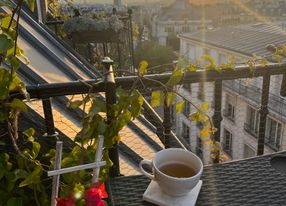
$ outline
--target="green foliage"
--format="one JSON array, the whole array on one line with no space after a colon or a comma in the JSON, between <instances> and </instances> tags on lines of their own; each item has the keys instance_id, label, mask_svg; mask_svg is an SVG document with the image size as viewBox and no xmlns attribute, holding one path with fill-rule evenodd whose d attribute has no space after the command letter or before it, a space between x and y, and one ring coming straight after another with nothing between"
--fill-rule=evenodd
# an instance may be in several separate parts
<instances>
[{"instance_id":1,"label":"green foliage","mask_svg":"<svg viewBox=\"0 0 286 206\"><path fill-rule=\"evenodd\" d=\"M135 60L135 65L139 65L142 60L144 60L148 62L149 67L152 67L160 65L172 63L172 61L176 59L176 57L174 53L171 48L159 45L157 43L148 41L140 44L137 47L134 54ZM157 69L155 73L162 70L163 71L169 68L165 66L162 66ZM170 69L173 66L169 66Z\"/></svg>"},{"instance_id":2,"label":"green foliage","mask_svg":"<svg viewBox=\"0 0 286 206\"><path fill-rule=\"evenodd\" d=\"M180 69L176 69L175 72L174 70L170 78L167 83L168 86L174 86L180 83L183 77L183 73Z\"/></svg>"},{"instance_id":3,"label":"green foliage","mask_svg":"<svg viewBox=\"0 0 286 206\"><path fill-rule=\"evenodd\" d=\"M93 162L97 148L96 144L100 134L104 136L103 160L107 163L100 171L100 178L102 181L106 180L109 169L113 165L108 155L108 149L112 148L120 140L120 136L119 134L120 130L141 113L143 102L143 97L136 89L128 92L119 87L116 91L118 97L117 99L117 103L112 105L106 105L105 101L92 94L88 95L81 100L70 101L68 105L73 108L77 108L81 106L88 108L87 114L84 117L81 122L83 127L81 131L75 136L75 142L82 146L77 146L72 149L71 153L65 153L62 162L62 167L68 167L78 165L84 163L89 163ZM90 169L85 171L79 171L63 175L63 180L68 187L61 187L61 194L64 196L69 194L73 191L90 186L91 180L91 173ZM141 71L144 72L147 67L146 62ZM53 156L53 152L48 156Z\"/></svg>"},{"instance_id":4,"label":"green foliage","mask_svg":"<svg viewBox=\"0 0 286 206\"><path fill-rule=\"evenodd\" d=\"M183 101L178 102L176 105L176 113L181 113L183 110L185 103L184 99Z\"/></svg>"},{"instance_id":5,"label":"green foliage","mask_svg":"<svg viewBox=\"0 0 286 206\"><path fill-rule=\"evenodd\" d=\"M154 107L158 107L162 105L164 94L163 96L162 91L153 91L151 95L151 106Z\"/></svg>"},{"instance_id":6,"label":"green foliage","mask_svg":"<svg viewBox=\"0 0 286 206\"><path fill-rule=\"evenodd\" d=\"M25 2L28 6L31 11L34 11L35 7L35 0L24 0Z\"/></svg>"},{"instance_id":7,"label":"green foliage","mask_svg":"<svg viewBox=\"0 0 286 206\"><path fill-rule=\"evenodd\" d=\"M139 76L144 76L142 75L146 74L148 65L148 62L144 60L142 61L141 61L139 65L139 70L138 68L139 72Z\"/></svg>"}]
</instances>

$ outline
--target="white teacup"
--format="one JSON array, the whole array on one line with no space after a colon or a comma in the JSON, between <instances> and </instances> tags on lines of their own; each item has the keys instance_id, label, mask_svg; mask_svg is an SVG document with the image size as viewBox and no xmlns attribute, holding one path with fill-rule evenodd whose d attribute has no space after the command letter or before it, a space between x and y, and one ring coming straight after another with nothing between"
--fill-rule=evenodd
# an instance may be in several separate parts
<instances>
[{"instance_id":1,"label":"white teacup","mask_svg":"<svg viewBox=\"0 0 286 206\"><path fill-rule=\"evenodd\" d=\"M152 161L146 160L142 160L139 165L140 169L144 175L157 182L162 191L167 194L173 196L182 196L188 193L196 186L200 179L203 170L203 166L202 162L199 157L191 152L182 149L176 148L170 148L168 149L162 150L157 153L156 154ZM178 167L181 165L186 166L193 169L194 174L193 176L179 177L171 176L164 173L159 169L164 170L166 167L166 165L173 165L172 169L173 171L178 171L179 173L183 172L182 169L184 167ZM147 172L143 169L142 165L149 165L153 171L153 175ZM178 170L176 170L176 166L182 170ZM190 172L186 170L186 175Z\"/></svg>"}]
</instances>

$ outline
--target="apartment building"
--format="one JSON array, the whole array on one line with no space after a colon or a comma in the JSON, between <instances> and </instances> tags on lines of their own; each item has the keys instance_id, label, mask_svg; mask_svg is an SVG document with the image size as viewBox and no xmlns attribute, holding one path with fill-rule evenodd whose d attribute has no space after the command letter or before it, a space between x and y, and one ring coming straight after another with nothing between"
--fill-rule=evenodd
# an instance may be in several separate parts
<instances>
[{"instance_id":1,"label":"apartment building","mask_svg":"<svg viewBox=\"0 0 286 206\"><path fill-rule=\"evenodd\" d=\"M158 41L160 45L165 45L172 46L176 51L179 47L179 41L176 34L192 32L196 31L202 27L202 23L206 25L211 25L211 21L206 18L203 23L201 20L202 14L200 10L192 6L188 0L175 0L170 6L162 8L159 12L152 17L152 37Z\"/></svg>"},{"instance_id":2,"label":"apartment building","mask_svg":"<svg viewBox=\"0 0 286 206\"><path fill-rule=\"evenodd\" d=\"M267 26L263 24L256 24L254 25L249 25L216 29L193 33L179 35L180 41L180 54L194 61L204 55L210 55L215 61L217 65L228 62L229 59L235 57L237 62L244 62L253 57L253 54L260 56L267 56L272 54L266 49L267 45L280 45L286 43L286 36L284 31L276 26ZM243 79L228 81L223 81L222 108L223 120L221 124L221 143L224 153L231 159L239 159L256 155L258 130L259 122L259 115L262 87L262 78L254 78L252 79ZM269 113L267 118L265 138L265 154L274 152L286 149L286 99L280 96L281 76L275 76L271 78L269 103L268 105ZM195 111L187 104L185 113L178 116L176 120L176 129L177 135L182 135L192 145L192 150L197 152L203 159L206 164L210 160L209 146L203 144L198 135L200 125L196 125L188 119L189 114ZM212 104L214 96L214 87L213 83L201 83L199 84L186 85L179 91L199 106L205 100L210 106L210 117L213 112Z\"/></svg>"}]
</instances>

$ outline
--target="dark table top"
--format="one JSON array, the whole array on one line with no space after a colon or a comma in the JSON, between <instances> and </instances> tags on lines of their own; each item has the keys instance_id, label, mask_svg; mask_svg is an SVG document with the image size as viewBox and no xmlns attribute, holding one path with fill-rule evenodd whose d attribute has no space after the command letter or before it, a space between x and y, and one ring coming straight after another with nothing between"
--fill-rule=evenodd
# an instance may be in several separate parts
<instances>
[{"instance_id":1,"label":"dark table top","mask_svg":"<svg viewBox=\"0 0 286 206\"><path fill-rule=\"evenodd\" d=\"M220 164L205 166L202 177L203 183L196 205L201 206L282 206L286 206L286 173L279 172L271 166L270 161L272 157L279 156L285 156L286 152L272 154L243 160ZM142 200L142 196L151 181L148 178L142 175L137 176L126 176L110 179L110 201L111 205L120 206L149 206L153 205Z\"/></svg>"}]
</instances>

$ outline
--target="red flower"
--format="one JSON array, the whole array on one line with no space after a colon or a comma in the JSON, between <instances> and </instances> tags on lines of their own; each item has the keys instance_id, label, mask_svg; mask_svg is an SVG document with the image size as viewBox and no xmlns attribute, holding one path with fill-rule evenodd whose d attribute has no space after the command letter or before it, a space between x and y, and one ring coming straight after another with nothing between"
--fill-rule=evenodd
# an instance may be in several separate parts
<instances>
[{"instance_id":1,"label":"red flower","mask_svg":"<svg viewBox=\"0 0 286 206\"><path fill-rule=\"evenodd\" d=\"M103 183L96 183L92 186L98 188L99 192L101 196L101 198L107 198L108 196L108 195L105 189L105 184Z\"/></svg>"},{"instance_id":2,"label":"red flower","mask_svg":"<svg viewBox=\"0 0 286 206\"><path fill-rule=\"evenodd\" d=\"M75 206L75 199L71 196L67 198L58 198L56 199L57 203L57 206Z\"/></svg>"},{"instance_id":3,"label":"red flower","mask_svg":"<svg viewBox=\"0 0 286 206\"><path fill-rule=\"evenodd\" d=\"M104 184L101 183L97 183L95 184L87 190L86 190L84 194L84 198L86 202L86 206L104 206L104 202L103 202L102 198L107 197L107 194L105 190Z\"/></svg>"}]
</instances>

